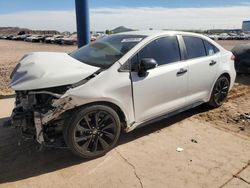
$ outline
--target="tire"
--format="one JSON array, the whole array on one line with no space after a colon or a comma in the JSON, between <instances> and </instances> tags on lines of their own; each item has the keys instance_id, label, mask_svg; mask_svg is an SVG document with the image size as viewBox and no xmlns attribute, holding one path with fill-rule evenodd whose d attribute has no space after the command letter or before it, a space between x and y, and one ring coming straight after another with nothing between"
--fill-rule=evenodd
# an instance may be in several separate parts
<instances>
[{"instance_id":1,"label":"tire","mask_svg":"<svg viewBox=\"0 0 250 188\"><path fill-rule=\"evenodd\" d=\"M223 104L227 97L229 91L230 83L229 79L225 76L221 76L216 82L213 89L210 99L210 102L209 100L208 105L215 108L219 107Z\"/></svg>"},{"instance_id":2,"label":"tire","mask_svg":"<svg viewBox=\"0 0 250 188\"><path fill-rule=\"evenodd\" d=\"M63 132L65 142L72 152L77 155L83 158L87 158L89 159L99 157L104 155L113 148L116 144L119 138L121 130L120 119L116 112L111 108L107 106L101 105L94 105L79 109L79 110L74 112L72 116L66 122Z\"/></svg>"}]
</instances>

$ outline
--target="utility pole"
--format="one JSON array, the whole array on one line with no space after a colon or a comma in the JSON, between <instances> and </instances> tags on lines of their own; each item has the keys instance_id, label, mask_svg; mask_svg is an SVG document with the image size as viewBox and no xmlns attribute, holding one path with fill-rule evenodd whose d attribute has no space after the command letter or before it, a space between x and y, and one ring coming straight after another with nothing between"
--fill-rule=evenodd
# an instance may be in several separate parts
<instances>
[{"instance_id":1,"label":"utility pole","mask_svg":"<svg viewBox=\"0 0 250 188\"><path fill-rule=\"evenodd\" d=\"M78 48L79 48L89 43L90 41L90 33L89 16L89 11L88 0L75 0L76 16L77 30L78 44Z\"/></svg>"}]
</instances>

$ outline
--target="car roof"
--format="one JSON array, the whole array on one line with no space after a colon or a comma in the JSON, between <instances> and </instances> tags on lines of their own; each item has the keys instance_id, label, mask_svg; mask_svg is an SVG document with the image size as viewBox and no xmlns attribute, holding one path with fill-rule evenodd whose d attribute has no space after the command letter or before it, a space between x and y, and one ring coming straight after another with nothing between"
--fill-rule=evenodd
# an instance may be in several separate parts
<instances>
[{"instance_id":1,"label":"car roof","mask_svg":"<svg viewBox=\"0 0 250 188\"><path fill-rule=\"evenodd\" d=\"M203 37L205 36L200 34L189 32L177 31L161 30L139 30L137 31L131 31L119 33L116 35L142 35L150 37L150 36L154 37L152 36L168 35L178 35L176 34L183 35L190 35L199 37Z\"/></svg>"}]
</instances>

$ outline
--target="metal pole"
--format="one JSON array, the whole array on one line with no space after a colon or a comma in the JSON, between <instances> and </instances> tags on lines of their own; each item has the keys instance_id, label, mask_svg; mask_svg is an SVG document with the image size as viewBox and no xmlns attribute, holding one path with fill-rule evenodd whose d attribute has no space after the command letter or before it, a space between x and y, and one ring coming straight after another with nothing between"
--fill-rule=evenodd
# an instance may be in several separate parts
<instances>
[{"instance_id":1,"label":"metal pole","mask_svg":"<svg viewBox=\"0 0 250 188\"><path fill-rule=\"evenodd\" d=\"M89 17L89 13L88 0L75 0L76 16L77 29L78 45L79 48L89 43L90 41L90 34Z\"/></svg>"}]
</instances>

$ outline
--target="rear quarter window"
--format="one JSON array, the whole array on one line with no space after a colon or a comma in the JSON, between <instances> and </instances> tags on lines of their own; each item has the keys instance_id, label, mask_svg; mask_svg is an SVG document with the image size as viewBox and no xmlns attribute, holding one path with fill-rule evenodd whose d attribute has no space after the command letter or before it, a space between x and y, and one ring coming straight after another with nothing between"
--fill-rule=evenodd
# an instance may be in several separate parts
<instances>
[{"instance_id":1,"label":"rear quarter window","mask_svg":"<svg viewBox=\"0 0 250 188\"><path fill-rule=\"evenodd\" d=\"M219 53L219 49L209 42L205 40L203 40L205 47L207 56L213 55L217 53L218 51Z\"/></svg>"}]
</instances>

